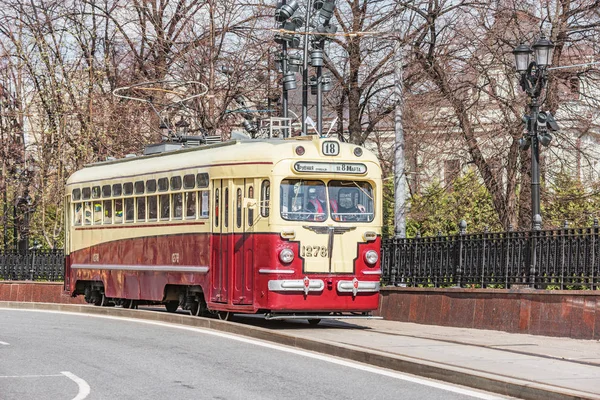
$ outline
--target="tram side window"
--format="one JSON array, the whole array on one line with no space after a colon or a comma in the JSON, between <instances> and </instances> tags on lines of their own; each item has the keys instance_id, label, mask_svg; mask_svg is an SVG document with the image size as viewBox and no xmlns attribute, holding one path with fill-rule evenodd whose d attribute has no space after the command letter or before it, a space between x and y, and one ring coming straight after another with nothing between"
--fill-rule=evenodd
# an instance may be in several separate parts
<instances>
[{"instance_id":1,"label":"tram side window","mask_svg":"<svg viewBox=\"0 0 600 400\"><path fill-rule=\"evenodd\" d=\"M84 205L84 225L91 225L92 221L92 203L90 202L85 202Z\"/></svg>"},{"instance_id":2,"label":"tram side window","mask_svg":"<svg viewBox=\"0 0 600 400\"><path fill-rule=\"evenodd\" d=\"M261 188L261 214L264 218L269 216L270 208L270 181L265 179L262 183Z\"/></svg>"},{"instance_id":3,"label":"tram side window","mask_svg":"<svg viewBox=\"0 0 600 400\"><path fill-rule=\"evenodd\" d=\"M147 204L148 208L148 220L151 221L156 221L158 213L157 212L157 196L150 196L149 195Z\"/></svg>"},{"instance_id":4,"label":"tram side window","mask_svg":"<svg viewBox=\"0 0 600 400\"><path fill-rule=\"evenodd\" d=\"M85 200L87 200L91 198L91 189L88 187L82 189L82 198Z\"/></svg>"},{"instance_id":5,"label":"tram side window","mask_svg":"<svg viewBox=\"0 0 600 400\"><path fill-rule=\"evenodd\" d=\"M155 179L151 179L146 181L146 189L147 193L152 193L156 192L157 187L157 183Z\"/></svg>"},{"instance_id":6,"label":"tram side window","mask_svg":"<svg viewBox=\"0 0 600 400\"><path fill-rule=\"evenodd\" d=\"M79 189L73 189L72 194L72 201L77 201L81 199L81 190Z\"/></svg>"},{"instance_id":7,"label":"tram side window","mask_svg":"<svg viewBox=\"0 0 600 400\"><path fill-rule=\"evenodd\" d=\"M171 190L180 190L182 186L182 180L180 176L174 176L172 177L171 178Z\"/></svg>"},{"instance_id":8,"label":"tram side window","mask_svg":"<svg viewBox=\"0 0 600 400\"><path fill-rule=\"evenodd\" d=\"M133 222L135 213L134 206L134 199L130 197L125 199L125 208L126 222Z\"/></svg>"},{"instance_id":9,"label":"tram side window","mask_svg":"<svg viewBox=\"0 0 600 400\"><path fill-rule=\"evenodd\" d=\"M208 218L209 216L209 211L210 207L209 206L209 191L200 191L198 195L198 200L199 204L198 209L200 219L201 218Z\"/></svg>"},{"instance_id":10,"label":"tram side window","mask_svg":"<svg viewBox=\"0 0 600 400\"><path fill-rule=\"evenodd\" d=\"M114 204L114 223L122 223L123 221L123 199L115 199ZM113 188L114 190L114 186L113 184Z\"/></svg>"},{"instance_id":11,"label":"tram side window","mask_svg":"<svg viewBox=\"0 0 600 400\"><path fill-rule=\"evenodd\" d=\"M249 207L248 210L248 226L252 226L253 225L254 217L254 209L251 207ZM248 198L253 199L254 197L254 191L252 186L251 185L248 189Z\"/></svg>"},{"instance_id":12,"label":"tram side window","mask_svg":"<svg viewBox=\"0 0 600 400\"><path fill-rule=\"evenodd\" d=\"M182 219L183 212L182 197L182 193L173 193L172 196L173 218L176 219Z\"/></svg>"},{"instance_id":13,"label":"tram side window","mask_svg":"<svg viewBox=\"0 0 600 400\"><path fill-rule=\"evenodd\" d=\"M112 187L112 192L113 196L117 197L122 195L122 185L120 184L113 184Z\"/></svg>"},{"instance_id":14,"label":"tram side window","mask_svg":"<svg viewBox=\"0 0 600 400\"><path fill-rule=\"evenodd\" d=\"M215 189L215 215L214 219L215 223L215 227L218 227L219 225L219 189Z\"/></svg>"},{"instance_id":15,"label":"tram side window","mask_svg":"<svg viewBox=\"0 0 600 400\"><path fill-rule=\"evenodd\" d=\"M129 182L123 184L123 189L124 195L132 195L133 193L133 183Z\"/></svg>"},{"instance_id":16,"label":"tram side window","mask_svg":"<svg viewBox=\"0 0 600 400\"><path fill-rule=\"evenodd\" d=\"M144 182L142 181L136 181L134 185L135 193L136 194L144 194Z\"/></svg>"},{"instance_id":17,"label":"tram side window","mask_svg":"<svg viewBox=\"0 0 600 400\"><path fill-rule=\"evenodd\" d=\"M158 190L162 192L163 191L167 191L168 189L168 179L166 178L161 178L159 179L158 180Z\"/></svg>"},{"instance_id":18,"label":"tram side window","mask_svg":"<svg viewBox=\"0 0 600 400\"><path fill-rule=\"evenodd\" d=\"M186 192L185 195L186 199L185 204L186 202L186 219L194 219L196 216L196 192Z\"/></svg>"},{"instance_id":19,"label":"tram side window","mask_svg":"<svg viewBox=\"0 0 600 400\"><path fill-rule=\"evenodd\" d=\"M193 174L187 174L189 175L185 175L183 179L183 183L184 189L194 189L195 187L195 178Z\"/></svg>"},{"instance_id":20,"label":"tram side window","mask_svg":"<svg viewBox=\"0 0 600 400\"><path fill-rule=\"evenodd\" d=\"M228 227L228 223L229 205L229 193L228 188L225 188L224 193L224 208L223 223L225 227Z\"/></svg>"},{"instance_id":21,"label":"tram side window","mask_svg":"<svg viewBox=\"0 0 600 400\"><path fill-rule=\"evenodd\" d=\"M82 218L83 212L82 214L83 204L81 203L75 203L74 206L74 214L73 212L74 218L74 225L78 226L82 224Z\"/></svg>"},{"instance_id":22,"label":"tram side window","mask_svg":"<svg viewBox=\"0 0 600 400\"><path fill-rule=\"evenodd\" d=\"M92 187L92 198L94 199L96 199L100 198L101 193L100 186L96 186Z\"/></svg>"},{"instance_id":23,"label":"tram side window","mask_svg":"<svg viewBox=\"0 0 600 400\"><path fill-rule=\"evenodd\" d=\"M146 198L142 196L136 198L137 214L137 221L140 222L145 222L146 216Z\"/></svg>"},{"instance_id":24,"label":"tram side window","mask_svg":"<svg viewBox=\"0 0 600 400\"><path fill-rule=\"evenodd\" d=\"M197 188L207 188L209 184L209 177L208 173L198 173L196 176L196 180Z\"/></svg>"},{"instance_id":25,"label":"tram side window","mask_svg":"<svg viewBox=\"0 0 600 400\"><path fill-rule=\"evenodd\" d=\"M105 200L103 201L104 207L104 224L111 224L112 222L112 201L110 200Z\"/></svg>"},{"instance_id":26,"label":"tram side window","mask_svg":"<svg viewBox=\"0 0 600 400\"><path fill-rule=\"evenodd\" d=\"M103 185L102 188L102 196L103 198L107 198L111 197L111 186L109 185Z\"/></svg>"},{"instance_id":27,"label":"tram side window","mask_svg":"<svg viewBox=\"0 0 600 400\"><path fill-rule=\"evenodd\" d=\"M242 220L242 192L241 188L237 188L236 205L236 224L237 228L241 228Z\"/></svg>"},{"instance_id":28,"label":"tram side window","mask_svg":"<svg viewBox=\"0 0 600 400\"><path fill-rule=\"evenodd\" d=\"M100 200L95 200L93 203L93 210L94 220L93 224L96 225L101 225L103 221L102 201Z\"/></svg>"},{"instance_id":29,"label":"tram side window","mask_svg":"<svg viewBox=\"0 0 600 400\"><path fill-rule=\"evenodd\" d=\"M170 196L167 194L163 194L159 196L160 210L160 219L163 220L169 220L170 214Z\"/></svg>"}]
</instances>

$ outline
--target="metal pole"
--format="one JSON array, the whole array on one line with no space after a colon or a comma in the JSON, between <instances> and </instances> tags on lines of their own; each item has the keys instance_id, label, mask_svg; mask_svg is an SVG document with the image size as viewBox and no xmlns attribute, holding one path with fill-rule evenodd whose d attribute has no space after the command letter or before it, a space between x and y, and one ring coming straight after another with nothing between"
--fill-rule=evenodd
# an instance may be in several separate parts
<instances>
[{"instance_id":1,"label":"metal pole","mask_svg":"<svg viewBox=\"0 0 600 400\"><path fill-rule=\"evenodd\" d=\"M288 71L288 63L287 56L288 58L287 49L287 42L284 41L282 45L282 68L284 79ZM284 84L282 87L283 91L282 96L282 118L288 118L288 92ZM287 120L285 120L285 124L286 128L282 130L284 138L288 136ZM285 0L283 0L282 3L285 4Z\"/></svg>"},{"instance_id":2,"label":"metal pole","mask_svg":"<svg viewBox=\"0 0 600 400\"><path fill-rule=\"evenodd\" d=\"M310 15L310 11L312 7L312 0L308 0L305 17L304 35L303 52L303 64L302 87L302 136L307 136L307 124L306 120L308 116L307 112L308 106L308 52L309 34L308 36L309 29Z\"/></svg>"},{"instance_id":3,"label":"metal pole","mask_svg":"<svg viewBox=\"0 0 600 400\"><path fill-rule=\"evenodd\" d=\"M531 190L532 212L532 229L535 228L536 215L541 215L540 210L540 181L539 158L539 144L537 132L538 130L537 122L539 111L539 105L537 97L532 97L531 104L531 127L530 131L531 149Z\"/></svg>"},{"instance_id":4,"label":"metal pole","mask_svg":"<svg viewBox=\"0 0 600 400\"><path fill-rule=\"evenodd\" d=\"M323 120L322 116L323 112L323 104L322 75L322 66L318 66L317 69L317 100L316 98L317 104L316 116L317 120L317 127L318 135L321 136L322 134ZM323 48L323 42L320 42L317 47L319 48Z\"/></svg>"},{"instance_id":5,"label":"metal pole","mask_svg":"<svg viewBox=\"0 0 600 400\"><path fill-rule=\"evenodd\" d=\"M395 48L394 61L394 78L396 102L395 117L395 153L394 176L394 196L395 236L398 238L406 238L406 189L405 182L406 178L405 171L405 140L402 120L403 116L403 79L402 58L400 42L400 38L398 36Z\"/></svg>"}]
</instances>

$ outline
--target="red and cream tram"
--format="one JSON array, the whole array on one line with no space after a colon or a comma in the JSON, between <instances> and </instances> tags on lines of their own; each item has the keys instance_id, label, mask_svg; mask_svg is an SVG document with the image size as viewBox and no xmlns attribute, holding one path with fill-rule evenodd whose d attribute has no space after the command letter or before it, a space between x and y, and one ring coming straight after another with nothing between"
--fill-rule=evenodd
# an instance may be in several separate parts
<instances>
[{"instance_id":1,"label":"red and cream tram","mask_svg":"<svg viewBox=\"0 0 600 400\"><path fill-rule=\"evenodd\" d=\"M235 141L93 164L74 173L67 181L65 289L73 296L83 295L89 304L134 307L139 304L163 303L170 312L181 306L196 315L211 311L226 319L232 313L264 313L268 319L301 318L314 322L327 317L366 316L378 307L381 270L379 260L382 217L381 169L375 156L361 147L332 139L308 136L277 140Z\"/></svg>"}]
</instances>

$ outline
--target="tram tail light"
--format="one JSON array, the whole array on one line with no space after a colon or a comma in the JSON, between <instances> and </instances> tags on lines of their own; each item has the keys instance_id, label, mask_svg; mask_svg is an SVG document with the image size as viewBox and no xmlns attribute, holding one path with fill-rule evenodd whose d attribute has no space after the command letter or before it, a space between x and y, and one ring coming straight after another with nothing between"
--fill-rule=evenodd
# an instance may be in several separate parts
<instances>
[{"instance_id":1,"label":"tram tail light","mask_svg":"<svg viewBox=\"0 0 600 400\"><path fill-rule=\"evenodd\" d=\"M294 252L290 249L287 248L282 250L279 254L279 258L282 263L287 264L291 263L294 259Z\"/></svg>"},{"instance_id":2,"label":"tram tail light","mask_svg":"<svg viewBox=\"0 0 600 400\"><path fill-rule=\"evenodd\" d=\"M363 240L366 241L373 241L377 239L377 233L373 231L368 231L363 233Z\"/></svg>"},{"instance_id":3,"label":"tram tail light","mask_svg":"<svg viewBox=\"0 0 600 400\"><path fill-rule=\"evenodd\" d=\"M369 267L374 267L377 262L379 258L379 256L377 252L373 250L368 250L365 254L364 258Z\"/></svg>"}]
</instances>

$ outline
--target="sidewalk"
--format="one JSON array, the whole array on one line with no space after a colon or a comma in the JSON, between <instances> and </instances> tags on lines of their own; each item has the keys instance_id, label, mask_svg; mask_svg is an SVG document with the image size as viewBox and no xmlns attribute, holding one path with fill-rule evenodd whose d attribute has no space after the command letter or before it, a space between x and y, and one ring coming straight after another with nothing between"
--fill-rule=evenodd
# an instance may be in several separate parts
<instances>
[{"instance_id":1,"label":"sidewalk","mask_svg":"<svg viewBox=\"0 0 600 400\"><path fill-rule=\"evenodd\" d=\"M526 335L494 331L423 325L380 320L347 320L343 321L323 321L318 329L296 326L293 330L293 336L329 342L388 354L418 362L430 363L447 370L448 375L458 372L472 375L473 379L485 377L507 384L541 388L562 398L600 399L600 341ZM484 390L492 390L486 387L478 387ZM524 391L523 396L532 398Z\"/></svg>"}]
</instances>

